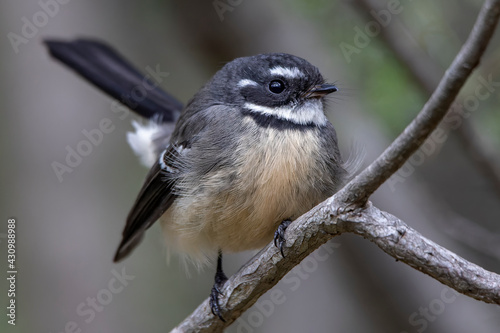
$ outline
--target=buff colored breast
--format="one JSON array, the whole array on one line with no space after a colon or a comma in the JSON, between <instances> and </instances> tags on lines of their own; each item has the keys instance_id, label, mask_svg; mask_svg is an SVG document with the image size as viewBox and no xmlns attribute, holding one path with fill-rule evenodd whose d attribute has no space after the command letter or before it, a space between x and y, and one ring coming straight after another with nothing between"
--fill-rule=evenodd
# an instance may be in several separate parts
<instances>
[{"instance_id":1,"label":"buff colored breast","mask_svg":"<svg viewBox=\"0 0 500 333\"><path fill-rule=\"evenodd\" d=\"M203 193L179 198L161 219L167 244L183 252L198 260L215 255L219 249L226 253L260 248L272 240L275 230L284 219L295 219L327 197L311 186L311 173L318 170L317 162L318 152L315 130L303 131L280 131L270 128L262 129L250 140L242 141L235 155L239 157L233 170L221 170L210 175L203 182L208 185Z\"/></svg>"}]
</instances>

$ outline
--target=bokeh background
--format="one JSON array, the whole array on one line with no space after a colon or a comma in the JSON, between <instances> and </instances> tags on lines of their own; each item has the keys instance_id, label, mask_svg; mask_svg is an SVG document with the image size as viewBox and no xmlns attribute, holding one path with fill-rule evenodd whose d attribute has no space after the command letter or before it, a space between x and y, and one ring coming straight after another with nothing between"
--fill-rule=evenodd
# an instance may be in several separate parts
<instances>
[{"instance_id":1,"label":"bokeh background","mask_svg":"<svg viewBox=\"0 0 500 333\"><path fill-rule=\"evenodd\" d=\"M42 43L44 38L96 37L112 44L142 70L149 66L170 73L161 85L185 103L224 63L236 57L267 52L287 52L306 58L341 89L329 101L328 116L338 130L340 144L345 155L363 150L365 167L399 134L425 103L426 98L466 39L483 1L471 0L371 1L281 0L156 1L152 0L68 1L9 1L0 3L0 95L2 106L0 117L1 180L0 267L6 272L6 220L14 216L17 221L17 326L8 325L2 309L0 332L167 332L188 315L207 297L213 281L213 267L187 277L183 267L174 256L168 265L158 225L152 227L142 245L122 264L111 263L126 216L146 173L124 140L134 114L123 119L112 109L112 100L49 57ZM372 243L352 235L342 235L307 260L274 288L281 297L266 294L227 331L232 332L484 332L500 332L500 307L453 294L447 287L386 255ZM423 151L371 198L377 206L397 216L429 238L489 270L500 273L500 185L499 178L500 110L500 34L498 30L483 60L463 90L455 110L467 111L442 127L446 137ZM74 149L85 137L81 131L95 129L105 117L114 127L81 163L59 180L52 167L53 161L64 163L68 145ZM232 275L253 253L226 256L226 272ZM7 282L0 278L1 309L7 306ZM21 44L12 43L13 34L25 39ZM120 283L114 277L124 273L128 277ZM30 30L26 21L39 26Z\"/></svg>"}]
</instances>

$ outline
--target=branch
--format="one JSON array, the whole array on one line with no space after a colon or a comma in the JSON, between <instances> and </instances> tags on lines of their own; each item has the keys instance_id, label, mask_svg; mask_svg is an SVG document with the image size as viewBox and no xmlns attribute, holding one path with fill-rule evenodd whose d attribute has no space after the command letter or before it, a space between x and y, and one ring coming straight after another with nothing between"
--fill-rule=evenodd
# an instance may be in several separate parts
<instances>
[{"instance_id":1,"label":"branch","mask_svg":"<svg viewBox=\"0 0 500 333\"><path fill-rule=\"evenodd\" d=\"M343 230L355 233L373 242L391 256L424 273L463 294L484 302L500 305L500 275L486 270L464 259L452 252L429 240L397 218L372 206L368 206L359 213L354 212L338 218Z\"/></svg>"},{"instance_id":2,"label":"branch","mask_svg":"<svg viewBox=\"0 0 500 333\"><path fill-rule=\"evenodd\" d=\"M467 296L489 303L500 304L500 275L488 271L464 259L426 238L397 218L388 213L382 211L368 203L365 207L338 214L343 204L335 195L292 223L287 230L287 244L285 259L271 242L226 282L223 291L224 295L221 304L224 309L225 324L212 314L207 299L185 320L172 332L218 332L233 322L291 270L316 249L330 239L343 233L355 233L373 242L389 255L430 276Z\"/></svg>"},{"instance_id":3,"label":"branch","mask_svg":"<svg viewBox=\"0 0 500 333\"><path fill-rule=\"evenodd\" d=\"M382 40L393 53L401 65L421 88L424 93L430 95L436 87L438 80L437 73L441 73L441 69L435 64L430 61L423 53L415 55L419 50L408 43L407 40L396 36L395 29L382 29L381 34ZM479 170L489 179L491 185L500 198L500 170L498 165L492 161L486 150L477 138L478 136L470 123L466 118L457 130L456 134L466 153ZM368 22L372 18L369 14L373 9L378 10L378 1L370 0L357 0L352 3L357 7L360 8L359 12L363 15Z\"/></svg>"},{"instance_id":4,"label":"branch","mask_svg":"<svg viewBox=\"0 0 500 333\"><path fill-rule=\"evenodd\" d=\"M367 201L370 195L405 163L410 156L415 152L428 137L444 117L471 72L479 63L481 56L484 52L495 30L500 10L500 2L493 0L487 0L483 6L468 38L428 101L417 116L385 151L378 158L343 189L345 202L362 204Z\"/></svg>"},{"instance_id":5,"label":"branch","mask_svg":"<svg viewBox=\"0 0 500 333\"><path fill-rule=\"evenodd\" d=\"M430 241L395 217L372 206L368 201L369 196L399 168L419 147L435 128L444 116L467 78L478 63L495 29L500 13L500 0L486 0L469 37L424 108L405 130L386 150L380 157L336 194L295 221L287 228L286 236L285 259L273 245L269 244L227 281L222 291L224 295L220 301L226 322L221 321L211 313L207 299L172 332L218 332L232 323L246 310L254 304L260 296L270 289L294 267L321 245L330 239L345 232L358 234L377 244L384 251L395 258L431 276L439 281L468 296L490 303L500 304L500 275L489 272Z\"/></svg>"}]
</instances>

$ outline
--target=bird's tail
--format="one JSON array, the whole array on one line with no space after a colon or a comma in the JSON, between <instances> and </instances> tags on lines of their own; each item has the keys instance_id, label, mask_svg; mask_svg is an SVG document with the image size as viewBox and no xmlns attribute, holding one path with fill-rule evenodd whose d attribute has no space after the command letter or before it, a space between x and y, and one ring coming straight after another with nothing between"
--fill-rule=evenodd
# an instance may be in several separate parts
<instances>
[{"instance_id":1,"label":"bird's tail","mask_svg":"<svg viewBox=\"0 0 500 333\"><path fill-rule=\"evenodd\" d=\"M52 56L66 65L91 83L138 114L147 119L147 123L143 124L133 121L135 132L128 133L127 137L128 141L135 153L139 156L142 163L148 166L152 165L158 154L167 144L175 123L179 116L183 106L178 100L160 88L159 83L168 73L162 72L158 66L152 67L148 66L145 70L148 74L144 75L126 60L114 49L103 42L87 39L78 39L71 41L65 41L50 39L44 41Z\"/></svg>"}]
</instances>

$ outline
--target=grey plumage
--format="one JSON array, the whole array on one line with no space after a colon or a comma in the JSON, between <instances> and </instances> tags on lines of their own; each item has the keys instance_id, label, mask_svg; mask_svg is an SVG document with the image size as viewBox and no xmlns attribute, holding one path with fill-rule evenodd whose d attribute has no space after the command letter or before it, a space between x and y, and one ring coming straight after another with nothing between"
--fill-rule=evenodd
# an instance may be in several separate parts
<instances>
[{"instance_id":1,"label":"grey plumage","mask_svg":"<svg viewBox=\"0 0 500 333\"><path fill-rule=\"evenodd\" d=\"M150 174L128 218L123 240L115 258L119 260L126 255L152 221L151 216L161 221L168 246L187 254L196 261L203 263L216 255L218 250L233 252L261 247L272 239L274 231L282 220L296 218L335 192L342 183L346 175L339 152L334 127L324 118L322 98L312 98L318 114L308 123L299 123L253 111L245 112L247 103L268 107L300 109L302 104L311 103L302 96L313 87L323 84L324 80L317 69L301 58L284 54L270 54L237 59L224 66L191 100L181 114L171 137L169 148L182 153L162 155ZM158 195L159 178L168 187L167 196L174 199L163 200L161 208L155 206L149 217L146 213L137 214L137 210L144 210L144 203L155 202L150 196ZM280 77L287 82L288 95L277 99L265 88L271 77ZM276 72L284 75L269 75L273 68ZM263 179L268 179L272 185L268 187ZM285 79L285 75L298 75ZM270 181L278 178L281 183Z\"/></svg>"},{"instance_id":2,"label":"grey plumage","mask_svg":"<svg viewBox=\"0 0 500 333\"><path fill-rule=\"evenodd\" d=\"M121 100L142 116L150 119L150 125L142 126L135 122L136 133L128 133L128 141L143 163L151 167L143 186L128 216L114 261L122 260L138 245L145 231L158 220L161 224L167 246L185 255L196 263L203 264L218 255L215 283L210 296L211 311L223 321L219 304L220 289L227 279L222 269L222 253L261 248L274 238L281 251L286 229L289 223L337 191L348 176L338 148L335 130L324 114L324 96L338 90L335 86L325 82L318 69L302 58L283 53L265 54L235 59L224 66L188 103L179 114L180 103L143 76L109 46L97 41L78 40L73 42L47 41L51 54L75 70L88 80L116 98L127 95L142 82L154 87L151 93L133 103Z\"/></svg>"}]
</instances>

